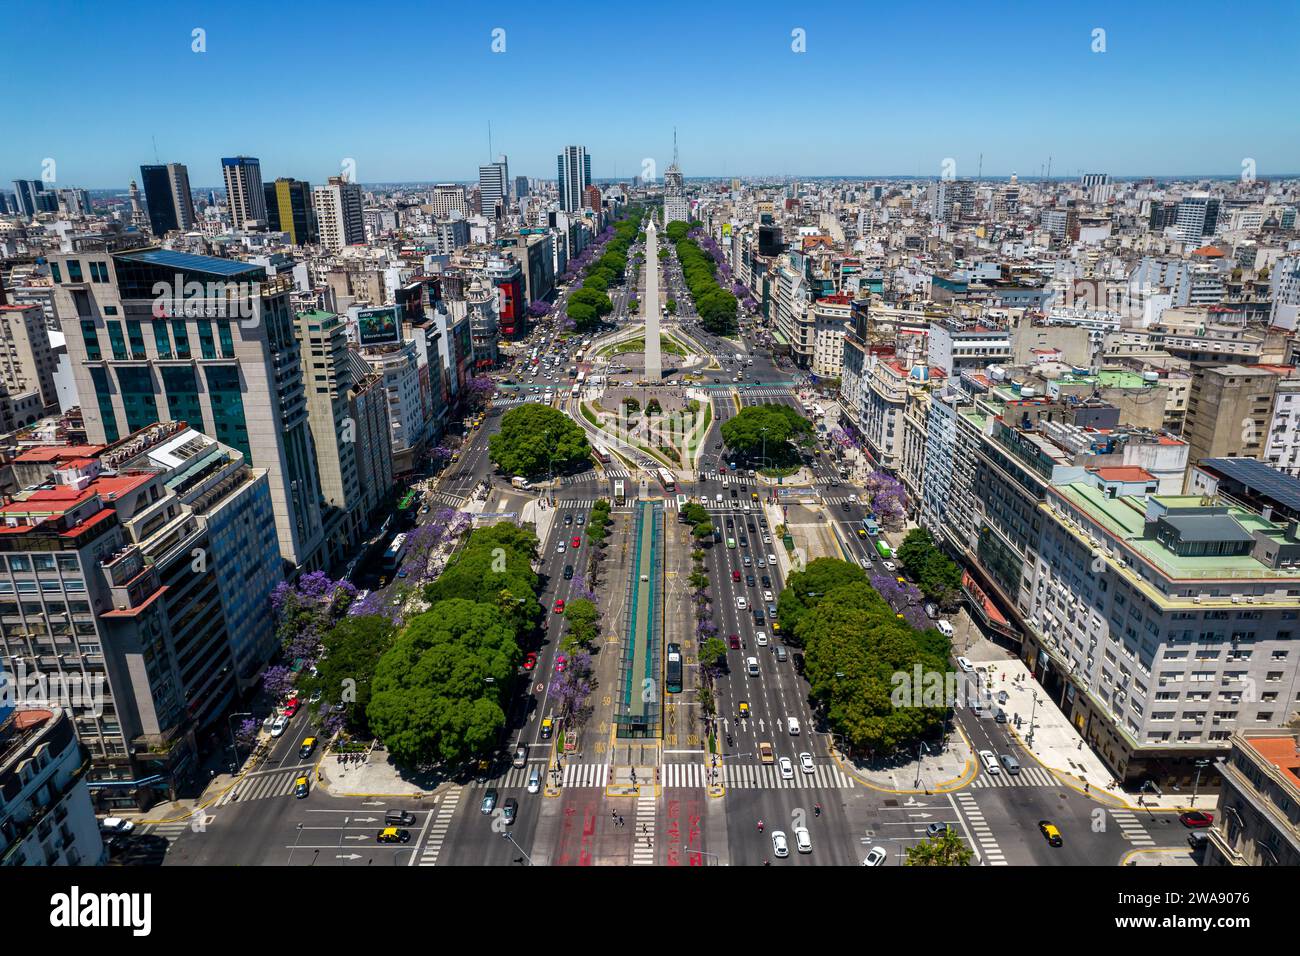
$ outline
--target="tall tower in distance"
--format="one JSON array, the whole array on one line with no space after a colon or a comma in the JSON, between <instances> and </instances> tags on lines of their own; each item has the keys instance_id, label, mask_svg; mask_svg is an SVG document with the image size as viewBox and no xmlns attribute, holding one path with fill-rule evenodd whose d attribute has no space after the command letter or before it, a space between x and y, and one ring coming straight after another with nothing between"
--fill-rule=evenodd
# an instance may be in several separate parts
<instances>
[{"instance_id":1,"label":"tall tower in distance","mask_svg":"<svg viewBox=\"0 0 1300 956\"><path fill-rule=\"evenodd\" d=\"M260 161L253 157L237 156L222 159L223 174L227 193L227 203L235 229L244 229L246 222L254 221L265 223L267 218L264 189L260 171Z\"/></svg>"},{"instance_id":2,"label":"tall tower in distance","mask_svg":"<svg viewBox=\"0 0 1300 956\"><path fill-rule=\"evenodd\" d=\"M645 230L646 240L645 262L646 266L645 343L645 379L656 384L662 377L662 364L660 340L659 266L657 232L652 218Z\"/></svg>"}]
</instances>

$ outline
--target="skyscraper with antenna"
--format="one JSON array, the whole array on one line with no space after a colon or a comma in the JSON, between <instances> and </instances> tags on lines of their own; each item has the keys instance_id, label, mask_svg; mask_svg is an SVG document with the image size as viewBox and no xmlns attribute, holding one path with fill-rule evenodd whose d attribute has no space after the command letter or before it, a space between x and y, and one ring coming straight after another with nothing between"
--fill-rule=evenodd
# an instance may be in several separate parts
<instances>
[{"instance_id":1,"label":"skyscraper with antenna","mask_svg":"<svg viewBox=\"0 0 1300 956\"><path fill-rule=\"evenodd\" d=\"M689 221L689 206L686 196L683 177L678 164L678 153L676 131L674 127L673 138L673 161L665 172L664 225L674 221Z\"/></svg>"}]
</instances>

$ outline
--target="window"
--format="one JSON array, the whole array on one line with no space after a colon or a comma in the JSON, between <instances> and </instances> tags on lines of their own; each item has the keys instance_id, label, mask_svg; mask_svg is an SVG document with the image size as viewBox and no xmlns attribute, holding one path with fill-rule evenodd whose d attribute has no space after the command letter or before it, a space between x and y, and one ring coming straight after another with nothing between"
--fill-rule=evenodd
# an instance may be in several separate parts
<instances>
[{"instance_id":1,"label":"window","mask_svg":"<svg viewBox=\"0 0 1300 956\"><path fill-rule=\"evenodd\" d=\"M51 276L55 284L62 284L62 279L60 265L56 262L51 262L50 264Z\"/></svg>"},{"instance_id":2,"label":"window","mask_svg":"<svg viewBox=\"0 0 1300 956\"><path fill-rule=\"evenodd\" d=\"M80 324L88 361L100 361L102 357L94 320L83 319Z\"/></svg>"},{"instance_id":3,"label":"window","mask_svg":"<svg viewBox=\"0 0 1300 956\"><path fill-rule=\"evenodd\" d=\"M121 323L116 321L105 323L108 330L114 360L126 360L128 357L125 340L123 334Z\"/></svg>"},{"instance_id":4,"label":"window","mask_svg":"<svg viewBox=\"0 0 1300 956\"><path fill-rule=\"evenodd\" d=\"M84 281L81 265L78 260L68 260L67 263L69 274L69 282L79 283Z\"/></svg>"}]
</instances>

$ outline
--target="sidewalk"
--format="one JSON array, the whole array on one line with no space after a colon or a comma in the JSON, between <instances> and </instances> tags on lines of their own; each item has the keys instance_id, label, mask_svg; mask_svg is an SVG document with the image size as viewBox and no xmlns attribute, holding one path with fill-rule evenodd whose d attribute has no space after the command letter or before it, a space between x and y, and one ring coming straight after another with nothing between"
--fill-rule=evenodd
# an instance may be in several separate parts
<instances>
[{"instance_id":1,"label":"sidewalk","mask_svg":"<svg viewBox=\"0 0 1300 956\"><path fill-rule=\"evenodd\" d=\"M940 793L958 790L970 783L979 770L968 741L953 720L946 744L939 754L921 753L918 766L917 752L869 762L861 759L851 760L837 750L832 750L832 756L844 771L849 773L865 786L878 790L899 793Z\"/></svg>"},{"instance_id":2,"label":"sidewalk","mask_svg":"<svg viewBox=\"0 0 1300 956\"><path fill-rule=\"evenodd\" d=\"M374 751L362 763L340 764L332 752L325 753L317 767L322 778L316 785L336 797L362 797L387 796L418 797L427 796L447 781L435 775L415 775L405 778L391 762L386 751Z\"/></svg>"},{"instance_id":3,"label":"sidewalk","mask_svg":"<svg viewBox=\"0 0 1300 956\"><path fill-rule=\"evenodd\" d=\"M1044 768L1051 770L1065 784L1080 792L1134 808L1167 810L1186 809L1189 794L1140 794L1115 787L1114 776L1098 755L1089 748L1077 730L1029 673L1023 662L998 648L996 656L978 645L966 655L979 672L984 671L994 693L1005 690L1009 698L1004 707L1008 715L1007 731L1015 736ZM1018 730L1014 727L1016 715L1022 719L1022 725Z\"/></svg>"}]
</instances>

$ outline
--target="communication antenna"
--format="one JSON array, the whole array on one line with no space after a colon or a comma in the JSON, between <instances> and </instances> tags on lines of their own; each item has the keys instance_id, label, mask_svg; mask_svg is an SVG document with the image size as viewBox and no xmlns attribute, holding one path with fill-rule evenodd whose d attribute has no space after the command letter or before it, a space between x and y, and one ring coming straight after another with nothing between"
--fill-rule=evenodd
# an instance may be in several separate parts
<instances>
[{"instance_id":1,"label":"communication antenna","mask_svg":"<svg viewBox=\"0 0 1300 956\"><path fill-rule=\"evenodd\" d=\"M155 155L155 164L160 164L160 160L157 148L156 141L156 135L152 135L151 138L153 144Z\"/></svg>"},{"instance_id":2,"label":"communication antenna","mask_svg":"<svg viewBox=\"0 0 1300 956\"><path fill-rule=\"evenodd\" d=\"M489 119L488 124L489 152L488 159L489 163L493 162L492 139L491 123Z\"/></svg>"}]
</instances>

